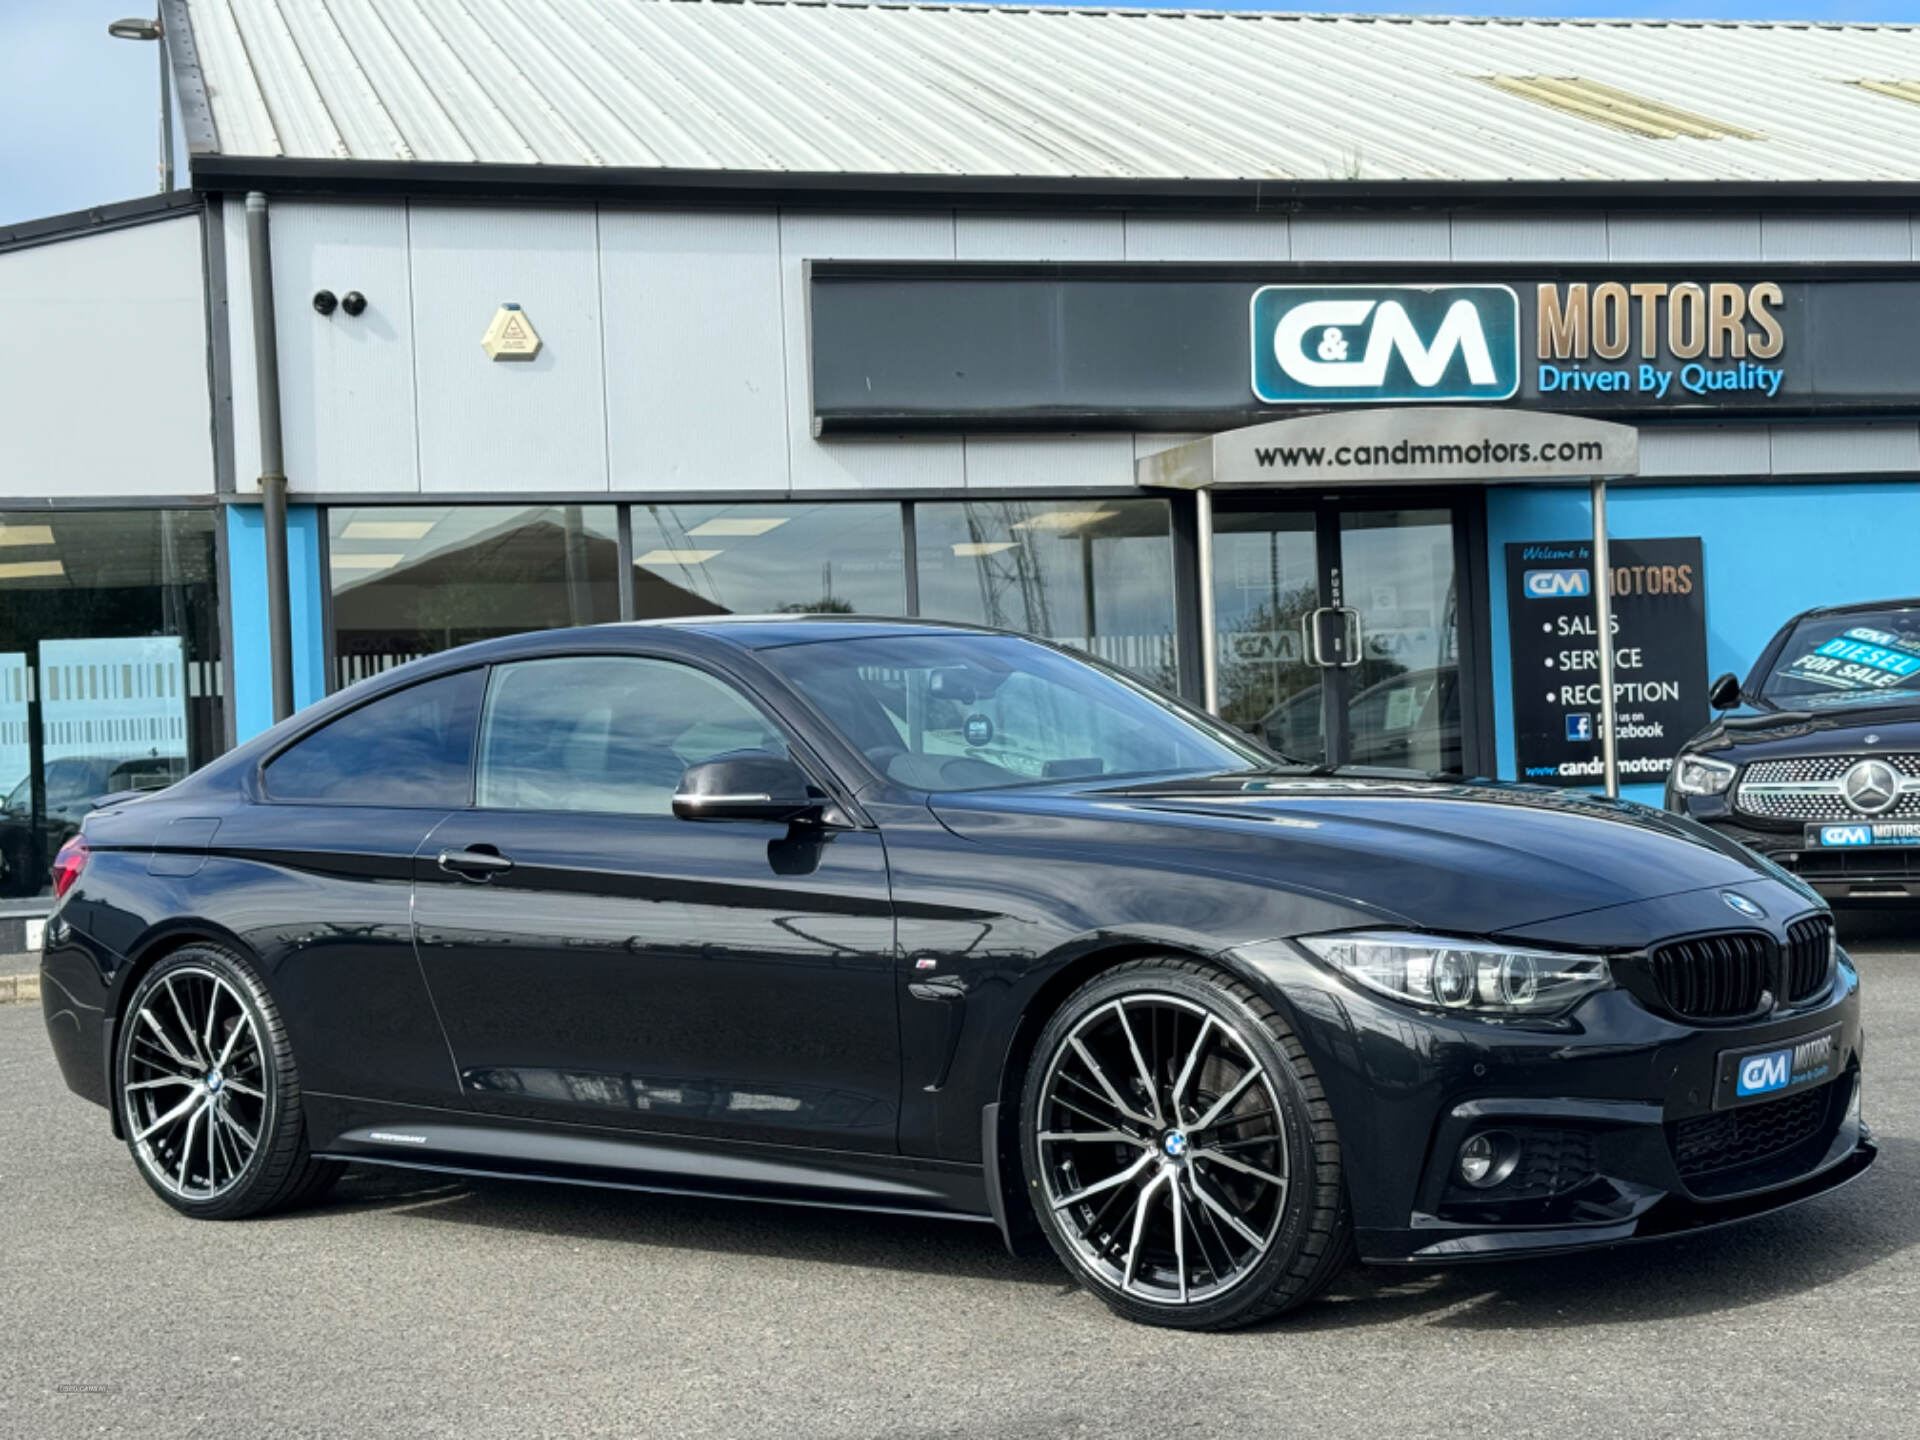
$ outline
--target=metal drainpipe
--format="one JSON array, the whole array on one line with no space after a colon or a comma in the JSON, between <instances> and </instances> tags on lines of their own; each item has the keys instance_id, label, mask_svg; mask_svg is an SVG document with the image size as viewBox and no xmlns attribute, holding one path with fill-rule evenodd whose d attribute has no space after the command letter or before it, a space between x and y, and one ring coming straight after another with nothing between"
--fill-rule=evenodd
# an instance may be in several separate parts
<instances>
[{"instance_id":1,"label":"metal drainpipe","mask_svg":"<svg viewBox=\"0 0 1920 1440\"><path fill-rule=\"evenodd\" d=\"M267 608L274 722L278 723L293 713L294 701L284 466L267 199L261 192L248 192L245 203L260 442L260 486L266 558Z\"/></svg>"}]
</instances>

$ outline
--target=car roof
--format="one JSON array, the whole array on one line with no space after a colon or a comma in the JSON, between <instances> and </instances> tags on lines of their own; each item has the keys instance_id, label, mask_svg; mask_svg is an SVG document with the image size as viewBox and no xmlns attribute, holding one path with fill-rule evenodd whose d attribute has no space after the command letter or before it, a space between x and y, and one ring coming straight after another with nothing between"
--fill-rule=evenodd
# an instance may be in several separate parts
<instances>
[{"instance_id":1,"label":"car roof","mask_svg":"<svg viewBox=\"0 0 1920 1440\"><path fill-rule=\"evenodd\" d=\"M752 650L832 640L868 639L902 635L946 633L1004 634L986 626L934 619L810 613L758 615L725 615L682 617L626 623L624 627L639 630L654 628L708 634Z\"/></svg>"},{"instance_id":2,"label":"car roof","mask_svg":"<svg viewBox=\"0 0 1920 1440\"><path fill-rule=\"evenodd\" d=\"M1846 604L1810 608L1793 619L1798 620L1816 616L1840 616L1888 610L1920 609L1920 597L1911 597L1858 602L1850 602Z\"/></svg>"}]
</instances>

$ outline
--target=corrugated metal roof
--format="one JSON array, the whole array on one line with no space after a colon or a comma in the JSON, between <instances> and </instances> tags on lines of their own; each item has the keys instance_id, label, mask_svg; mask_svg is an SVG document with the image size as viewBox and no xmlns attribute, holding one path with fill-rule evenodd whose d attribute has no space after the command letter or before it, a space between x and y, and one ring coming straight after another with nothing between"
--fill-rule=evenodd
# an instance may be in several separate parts
<instances>
[{"instance_id":1,"label":"corrugated metal roof","mask_svg":"<svg viewBox=\"0 0 1920 1440\"><path fill-rule=\"evenodd\" d=\"M187 0L192 45L175 40L176 65L197 63L213 122L197 149L226 156L822 174L1085 178L1111 180L1920 182L1920 91L1920 27L1879 25L1534 21L760 0ZM1722 127L1720 137L1639 134L1495 79L1579 81Z\"/></svg>"}]
</instances>

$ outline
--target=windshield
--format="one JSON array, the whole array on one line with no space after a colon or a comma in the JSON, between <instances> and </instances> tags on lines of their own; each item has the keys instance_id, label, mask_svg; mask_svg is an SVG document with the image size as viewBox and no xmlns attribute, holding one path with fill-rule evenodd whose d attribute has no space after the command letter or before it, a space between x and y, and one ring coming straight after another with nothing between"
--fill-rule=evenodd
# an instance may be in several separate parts
<instances>
[{"instance_id":1,"label":"windshield","mask_svg":"<svg viewBox=\"0 0 1920 1440\"><path fill-rule=\"evenodd\" d=\"M1826 697L1830 703L1920 692L1920 608L1891 608L1881 611L1809 618L1797 624L1764 682L1761 696L1773 702L1801 702Z\"/></svg>"},{"instance_id":2,"label":"windshield","mask_svg":"<svg viewBox=\"0 0 1920 1440\"><path fill-rule=\"evenodd\" d=\"M1188 716L1144 687L1044 646L1011 636L921 634L790 645L760 652L765 660L815 704L876 768L900 785L934 792L984 790L1058 779L1253 770L1272 764L1274 758L1228 731Z\"/></svg>"}]
</instances>

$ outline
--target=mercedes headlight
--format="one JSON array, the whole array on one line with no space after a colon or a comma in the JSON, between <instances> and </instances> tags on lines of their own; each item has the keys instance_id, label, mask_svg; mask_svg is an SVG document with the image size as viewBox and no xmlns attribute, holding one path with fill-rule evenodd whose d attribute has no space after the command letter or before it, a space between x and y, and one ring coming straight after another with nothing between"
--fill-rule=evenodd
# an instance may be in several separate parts
<instances>
[{"instance_id":1,"label":"mercedes headlight","mask_svg":"<svg viewBox=\"0 0 1920 1440\"><path fill-rule=\"evenodd\" d=\"M1734 780L1736 769L1733 765L1698 755L1683 755L1677 760L1673 774L1675 792L1686 795L1718 795L1727 791Z\"/></svg>"},{"instance_id":2,"label":"mercedes headlight","mask_svg":"<svg viewBox=\"0 0 1920 1440\"><path fill-rule=\"evenodd\" d=\"M1495 1016L1539 1016L1561 1013L1585 996L1612 984L1605 958L1408 933L1345 933L1301 938L1298 942L1315 956L1358 984L1397 1000L1440 1009Z\"/></svg>"}]
</instances>

